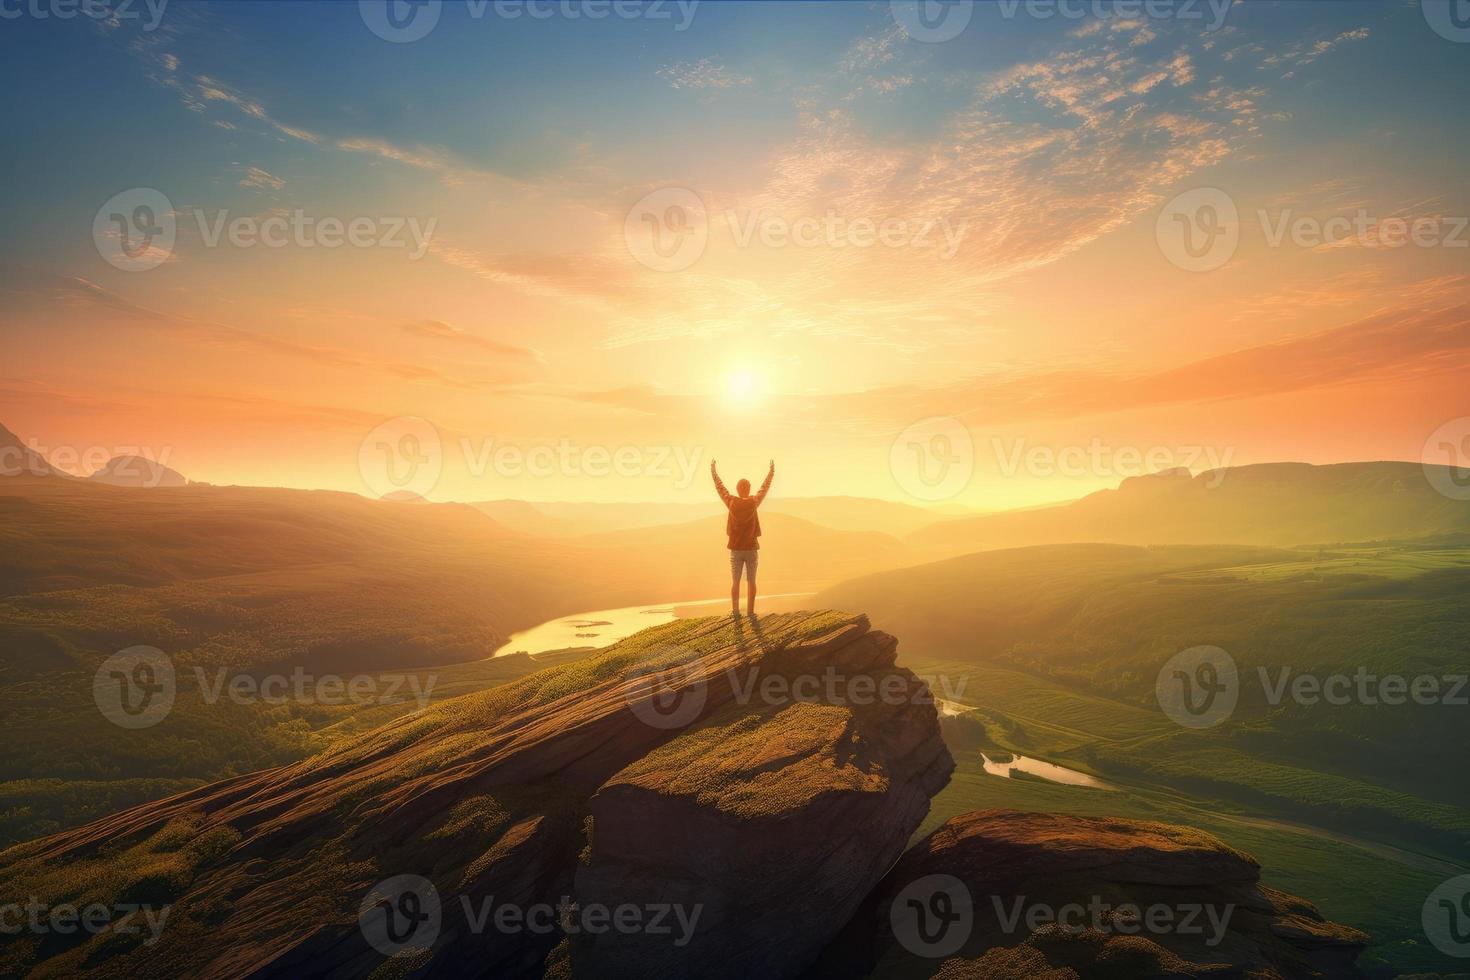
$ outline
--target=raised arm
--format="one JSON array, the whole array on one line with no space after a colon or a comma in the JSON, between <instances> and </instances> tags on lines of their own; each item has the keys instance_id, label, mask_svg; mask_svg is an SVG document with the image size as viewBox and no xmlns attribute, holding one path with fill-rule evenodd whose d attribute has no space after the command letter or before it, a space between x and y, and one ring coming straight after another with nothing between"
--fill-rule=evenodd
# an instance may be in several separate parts
<instances>
[{"instance_id":1,"label":"raised arm","mask_svg":"<svg viewBox=\"0 0 1470 980\"><path fill-rule=\"evenodd\" d=\"M711 465L711 473L717 493L722 501L728 507L731 497L727 489L718 475L716 467L716 463L712 458Z\"/></svg>"},{"instance_id":2,"label":"raised arm","mask_svg":"<svg viewBox=\"0 0 1470 980\"><path fill-rule=\"evenodd\" d=\"M760 489L755 497L758 506L763 501L769 490L774 477L774 460L771 460L768 473Z\"/></svg>"}]
</instances>

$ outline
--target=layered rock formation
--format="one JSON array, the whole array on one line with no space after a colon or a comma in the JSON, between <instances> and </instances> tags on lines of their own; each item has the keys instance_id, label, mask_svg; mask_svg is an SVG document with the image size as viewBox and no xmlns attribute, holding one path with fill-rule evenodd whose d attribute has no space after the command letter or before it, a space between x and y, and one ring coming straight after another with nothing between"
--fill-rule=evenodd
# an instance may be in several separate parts
<instances>
[{"instance_id":1,"label":"layered rock formation","mask_svg":"<svg viewBox=\"0 0 1470 980\"><path fill-rule=\"evenodd\" d=\"M0 895L35 896L44 904L170 906L169 920L155 942L114 934L25 935L0 952L0 974L25 970L103 976L365 976L381 968L392 976L645 975L746 976L751 969L789 976L813 960L898 856L952 768L928 694L912 674L894 665L896 642L858 617L805 613L750 620L687 620L645 631L589 659L540 672L512 684L432 706L304 763L230 779L0 854ZM625 929L630 914L674 929Z\"/></svg>"},{"instance_id":2,"label":"layered rock formation","mask_svg":"<svg viewBox=\"0 0 1470 980\"><path fill-rule=\"evenodd\" d=\"M647 630L594 656L549 668L498 688L436 704L299 764L237 777L0 853L0 902L109 909L109 932L26 930L0 945L0 976L193 977L808 977L1075 978L1190 977L1312 978L1349 976L1366 936L1324 921L1310 904L1261 886L1256 862L1201 832L1155 824L994 810L958 816L903 853L953 769L927 689L896 661L896 641L854 615L795 613L758 620L686 620ZM118 916L133 905L168 913L157 934L123 930Z\"/></svg>"},{"instance_id":3,"label":"layered rock formation","mask_svg":"<svg viewBox=\"0 0 1470 980\"><path fill-rule=\"evenodd\" d=\"M1258 980L1357 977L1354 961L1369 939L1361 932L1326 921L1311 904L1260 884L1258 863L1200 830L1137 821L993 810L956 816L907 852L824 960L825 975L942 978L948 980L1123 978L1249 977Z\"/></svg>"}]
</instances>

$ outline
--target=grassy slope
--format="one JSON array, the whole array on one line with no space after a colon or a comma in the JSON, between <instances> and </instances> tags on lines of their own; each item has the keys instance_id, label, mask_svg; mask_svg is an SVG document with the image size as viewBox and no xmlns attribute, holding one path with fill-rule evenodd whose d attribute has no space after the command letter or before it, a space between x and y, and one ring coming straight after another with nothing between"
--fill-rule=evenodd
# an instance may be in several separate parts
<instances>
[{"instance_id":1,"label":"grassy slope","mask_svg":"<svg viewBox=\"0 0 1470 980\"><path fill-rule=\"evenodd\" d=\"M904 662L929 679L938 695L975 708L964 749L946 729L961 770L937 803L930 822L986 805L1161 819L1206 828L1263 861L1270 884L1316 899L1330 917L1365 929L1377 937L1367 962L1402 969L1450 968L1422 938L1418 913L1425 896L1456 867L1470 866L1470 797L1462 780L1446 778L1445 760L1464 757L1470 741L1464 706L1269 706L1252 670L1259 663L1331 672L1367 664L1378 672L1466 674L1470 661L1463 639L1470 614L1470 556L1464 550L1385 546L1324 552L1229 548L1147 549L1098 545L1031 548L982 554L845 583L817 597L820 604L868 611L875 625L903 637ZM1232 720L1212 730L1184 731L1156 710L1152 692L1158 668L1176 651L1204 642L1223 646L1241 663L1247 686ZM1100 775L1123 790L1106 792L984 774L978 752L980 746L1000 747ZM1281 818L1363 841L1360 847L1278 825L1251 823L1252 815ZM1396 860L1391 847L1415 852Z\"/></svg>"},{"instance_id":2,"label":"grassy slope","mask_svg":"<svg viewBox=\"0 0 1470 980\"><path fill-rule=\"evenodd\" d=\"M288 673L299 665L313 675L406 672L439 695L446 687L496 684L529 668L522 664L443 666L485 657L511 631L575 609L591 586L581 586L581 564L566 548L536 545L505 531L470 508L380 504L347 494L208 487L150 491L50 480L0 480L0 736L10 748L0 766L0 842L24 839L210 779L298 759L329 744L358 712L377 720L413 704L365 709L357 705L205 703L195 670L215 684L217 673ZM92 701L92 675L103 658L133 645L155 646L170 655L178 671L180 696L170 717L156 728L127 732L106 722ZM598 600L619 598L618 592L591 593Z\"/></svg>"},{"instance_id":3,"label":"grassy slope","mask_svg":"<svg viewBox=\"0 0 1470 980\"><path fill-rule=\"evenodd\" d=\"M109 934L24 937L0 946L0 975L23 974L39 964L38 976L70 976L85 965L105 976L189 975L235 941L248 945L273 931L303 936L314 918L353 925L365 885L395 867L436 868L474 859L464 872L469 879L499 852L490 845L514 822L585 805L586 798L554 780L493 782L493 795L462 795L452 807L416 815L411 804L451 771L467 781L492 757L523 759L578 725L576 696L617 678L749 644L742 626L722 617L653 626L595 655L547 657L534 671L496 686L433 704L424 712L360 732L295 765L248 777L246 787L219 785L190 800L163 801L117 821L140 830L119 834L102 844L34 840L0 852L0 895L34 896L46 905L145 902L172 907L168 929L157 947L137 950L137 941ZM759 649L779 648L828 635L850 619L834 613L766 617ZM821 707L798 705L781 731L806 729ZM553 702L563 702L557 732L540 732L535 728ZM423 821L424 832L393 835L379 821ZM549 772L570 763L586 746L544 760ZM242 839L242 829L257 846L244 855L229 853ZM230 919L236 904L268 913L262 922L245 913ZM458 678L469 686L489 679L484 676ZM653 730L632 721L641 738ZM114 958L131 950L137 959Z\"/></svg>"},{"instance_id":4,"label":"grassy slope","mask_svg":"<svg viewBox=\"0 0 1470 980\"><path fill-rule=\"evenodd\" d=\"M348 704L208 702L202 694L224 674L289 674L298 666L313 676L406 676L438 698L446 685L500 683L508 666L476 667L509 633L555 617L590 609L718 595L725 589L722 524L652 529L574 541L538 539L504 528L469 506L378 503L350 494L239 487L195 487L149 491L54 479L0 479L0 736L11 749L0 763L0 844L32 837L201 782L299 759L332 743L340 731L409 709L411 702L380 708ZM762 566L763 586L771 593L826 584L902 547L884 535L837 531L774 514L769 520L786 547ZM154 728L128 732L108 724L92 703L92 676L104 657L136 644L157 647L173 659L180 693L168 720Z\"/></svg>"}]
</instances>

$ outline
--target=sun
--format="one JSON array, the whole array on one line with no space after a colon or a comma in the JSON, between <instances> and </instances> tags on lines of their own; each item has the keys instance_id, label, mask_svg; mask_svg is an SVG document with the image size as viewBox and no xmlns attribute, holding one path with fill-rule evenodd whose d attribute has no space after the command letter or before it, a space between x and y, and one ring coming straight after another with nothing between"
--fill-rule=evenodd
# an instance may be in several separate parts
<instances>
[{"instance_id":1,"label":"sun","mask_svg":"<svg viewBox=\"0 0 1470 980\"><path fill-rule=\"evenodd\" d=\"M726 400L731 407L742 409L752 409L761 401L765 388L763 379L752 371L742 369L730 373L726 379Z\"/></svg>"}]
</instances>

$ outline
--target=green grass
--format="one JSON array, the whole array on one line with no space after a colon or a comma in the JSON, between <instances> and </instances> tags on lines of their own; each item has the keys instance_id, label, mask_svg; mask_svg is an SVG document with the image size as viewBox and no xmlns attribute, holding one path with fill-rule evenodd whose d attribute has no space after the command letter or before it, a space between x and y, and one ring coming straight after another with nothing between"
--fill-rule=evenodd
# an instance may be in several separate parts
<instances>
[{"instance_id":1,"label":"green grass","mask_svg":"<svg viewBox=\"0 0 1470 980\"><path fill-rule=\"evenodd\" d=\"M1302 550L1222 547L1057 546L985 553L848 582L816 597L821 603L868 612L875 626L901 637L900 661L930 680L937 695L976 709L965 722L945 724L961 769L937 802L928 826L970 808L1004 806L1162 820L1206 829L1262 860L1268 883L1317 902L1329 916L1376 937L1364 963L1378 970L1452 970L1462 966L1440 956L1421 935L1420 907L1434 886L1470 864L1470 784L1459 777L1459 761L1470 756L1470 706L1270 703L1257 670L1351 674L1361 667L1377 675L1462 675L1470 672L1470 550L1423 542ZM1196 731L1175 726L1154 703L1154 685L1162 664L1181 649L1206 644L1225 648L1241 667L1241 700L1232 717L1217 727ZM979 749L1015 751L1089 773L1120 789L1109 792L986 775L980 767Z\"/></svg>"}]
</instances>

